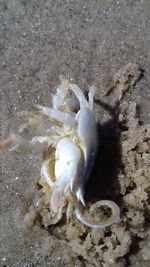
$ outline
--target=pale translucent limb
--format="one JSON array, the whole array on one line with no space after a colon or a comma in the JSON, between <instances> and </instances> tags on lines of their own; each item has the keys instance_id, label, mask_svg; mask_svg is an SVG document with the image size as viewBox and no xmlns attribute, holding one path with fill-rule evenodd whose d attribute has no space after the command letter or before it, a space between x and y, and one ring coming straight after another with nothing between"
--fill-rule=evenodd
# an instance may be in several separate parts
<instances>
[{"instance_id":1,"label":"pale translucent limb","mask_svg":"<svg viewBox=\"0 0 150 267\"><path fill-rule=\"evenodd\" d=\"M56 134L60 132L60 128L58 126L54 125L50 125L49 123L44 122L42 123L41 124L36 126L36 130L37 132L38 133L44 136L46 135L51 136L58 135Z\"/></svg>"},{"instance_id":2,"label":"pale translucent limb","mask_svg":"<svg viewBox=\"0 0 150 267\"><path fill-rule=\"evenodd\" d=\"M52 104L53 108L58 110L59 109L64 105L64 99L67 93L68 92L61 87L58 87L56 92L53 96L52 94Z\"/></svg>"},{"instance_id":3,"label":"pale translucent limb","mask_svg":"<svg viewBox=\"0 0 150 267\"><path fill-rule=\"evenodd\" d=\"M73 90L73 92L78 100L80 104L80 109L81 109L85 107L89 107L89 104L84 95L84 94L80 88L75 84L70 84L69 88L72 92Z\"/></svg>"},{"instance_id":4,"label":"pale translucent limb","mask_svg":"<svg viewBox=\"0 0 150 267\"><path fill-rule=\"evenodd\" d=\"M8 138L3 141L0 142L0 149L3 150L1 149L6 149L11 147L13 142L13 135L10 135Z\"/></svg>"},{"instance_id":5,"label":"pale translucent limb","mask_svg":"<svg viewBox=\"0 0 150 267\"><path fill-rule=\"evenodd\" d=\"M31 139L33 140L30 141L26 140L26 139L19 135L11 134L8 138L0 143L0 149L7 149L7 148L11 150L12 151L17 151L19 152L23 151L36 153L41 152L45 149L49 147L50 145L58 142L57 136L56 138L37 136Z\"/></svg>"},{"instance_id":6,"label":"pale translucent limb","mask_svg":"<svg viewBox=\"0 0 150 267\"><path fill-rule=\"evenodd\" d=\"M52 178L50 177L49 168L48 163L49 165L49 161L44 161L44 162L41 169L41 175L46 181L50 188L52 188L54 186L54 182Z\"/></svg>"},{"instance_id":7,"label":"pale translucent limb","mask_svg":"<svg viewBox=\"0 0 150 267\"><path fill-rule=\"evenodd\" d=\"M90 86L89 89L88 98L89 106L92 112L93 108L94 99L95 91L95 87L94 86Z\"/></svg>"},{"instance_id":8,"label":"pale translucent limb","mask_svg":"<svg viewBox=\"0 0 150 267\"><path fill-rule=\"evenodd\" d=\"M61 77L60 80L61 80L61 84L57 87L57 89L56 93L52 97L53 108L58 110L58 109L68 113L71 115L75 117L75 115L74 111L76 111L79 107L79 102L74 93L72 91L71 93L70 86L72 84L70 84L68 79L64 78Z\"/></svg>"},{"instance_id":9,"label":"pale translucent limb","mask_svg":"<svg viewBox=\"0 0 150 267\"><path fill-rule=\"evenodd\" d=\"M109 218L98 223L96 223L85 218L78 204L75 205L75 211L77 219L82 223L87 226L94 228L104 228L120 221L120 209L116 203L112 201L107 200L103 200L96 203L96 205L102 206L106 206L110 208L112 213L110 217Z\"/></svg>"},{"instance_id":10,"label":"pale translucent limb","mask_svg":"<svg viewBox=\"0 0 150 267\"><path fill-rule=\"evenodd\" d=\"M39 111L35 113L33 112L23 111L19 113L21 117L22 116L27 117L28 121L29 122L23 123L25 124L20 125L19 129L19 133L22 133L25 129L30 127L31 128L35 129L38 132L36 133L42 134L42 135L47 133L52 135L56 134L56 133L59 129L60 128L56 125L53 125L51 121L47 116L41 115L40 116Z\"/></svg>"},{"instance_id":11,"label":"pale translucent limb","mask_svg":"<svg viewBox=\"0 0 150 267\"><path fill-rule=\"evenodd\" d=\"M24 147L27 141L22 137L19 135L13 134L12 133L9 137L0 143L0 149L5 149L9 148L7 149L12 149L17 146L21 146L22 145Z\"/></svg>"},{"instance_id":12,"label":"pale translucent limb","mask_svg":"<svg viewBox=\"0 0 150 267\"><path fill-rule=\"evenodd\" d=\"M33 201L33 204L35 208L38 208L39 205L38 200L42 195L44 192L43 188L41 188L36 194Z\"/></svg>"},{"instance_id":13,"label":"pale translucent limb","mask_svg":"<svg viewBox=\"0 0 150 267\"><path fill-rule=\"evenodd\" d=\"M45 115L58 121L59 122L60 122L67 126L71 126L75 124L75 118L72 116L68 114L61 111L46 107L38 105L35 105L35 107L39 110Z\"/></svg>"},{"instance_id":14,"label":"pale translucent limb","mask_svg":"<svg viewBox=\"0 0 150 267\"><path fill-rule=\"evenodd\" d=\"M57 135L58 131L59 133L61 129L57 125L53 125L51 124L47 121L48 122L44 121L38 124L33 126L33 124L28 123L24 124L19 127L19 133L20 133L25 129L29 127L33 128L36 132L38 134L44 136L53 136Z\"/></svg>"},{"instance_id":15,"label":"pale translucent limb","mask_svg":"<svg viewBox=\"0 0 150 267\"><path fill-rule=\"evenodd\" d=\"M40 114L39 115L39 111L35 112L31 112L26 110L24 111L22 111L17 114L22 117L26 117L28 121L25 123L20 125L19 129L19 133L21 133L26 129L30 127L31 128L35 128L43 122L44 118L43 118L44 116Z\"/></svg>"}]
</instances>

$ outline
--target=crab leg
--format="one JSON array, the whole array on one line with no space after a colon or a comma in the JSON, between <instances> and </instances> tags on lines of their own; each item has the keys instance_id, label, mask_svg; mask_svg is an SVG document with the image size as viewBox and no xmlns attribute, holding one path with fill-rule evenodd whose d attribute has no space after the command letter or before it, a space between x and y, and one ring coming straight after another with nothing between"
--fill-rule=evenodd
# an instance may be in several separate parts
<instances>
[{"instance_id":1,"label":"crab leg","mask_svg":"<svg viewBox=\"0 0 150 267\"><path fill-rule=\"evenodd\" d=\"M85 97L82 91L78 86L74 84L70 84L69 90L70 88L71 92L72 90L78 100L80 104L80 111L83 107L87 107L89 106L88 102Z\"/></svg>"},{"instance_id":2,"label":"crab leg","mask_svg":"<svg viewBox=\"0 0 150 267\"><path fill-rule=\"evenodd\" d=\"M26 112L23 112L19 114L27 116L28 115L27 120L28 118L28 122L25 123L20 125L19 129L19 133L22 133L25 129L30 128L32 128L36 130L38 134L42 135L42 134L46 135L44 134L50 135L48 134L55 135L59 129L60 128L56 125L54 125L50 122L49 118L45 118L44 116L39 117L41 116L36 115L33 117L28 117L31 115L26 114Z\"/></svg>"},{"instance_id":3,"label":"crab leg","mask_svg":"<svg viewBox=\"0 0 150 267\"><path fill-rule=\"evenodd\" d=\"M89 102L88 100L89 104L89 106L92 112L93 108L94 97L95 91L95 87L94 86L90 86L89 89L88 98Z\"/></svg>"},{"instance_id":4,"label":"crab leg","mask_svg":"<svg viewBox=\"0 0 150 267\"><path fill-rule=\"evenodd\" d=\"M35 105L35 106L38 110L42 111L43 114L48 116L58 121L63 123L63 124L67 126L71 126L75 124L75 118L72 116L59 110L54 109L46 107L39 105Z\"/></svg>"},{"instance_id":5,"label":"crab leg","mask_svg":"<svg viewBox=\"0 0 150 267\"><path fill-rule=\"evenodd\" d=\"M9 148L12 151L23 151L32 152L34 153L41 152L52 144L56 143L58 139L59 138L52 137L54 138L48 137L37 136L33 138L31 139L33 140L29 141L19 135L11 134L8 138L0 143L0 149L5 149Z\"/></svg>"},{"instance_id":6,"label":"crab leg","mask_svg":"<svg viewBox=\"0 0 150 267\"><path fill-rule=\"evenodd\" d=\"M49 170L49 166L47 165L49 165L49 161L44 161L44 162L41 169L41 176L44 177L44 178L49 186L51 187L49 188L53 187L54 183L54 182L50 176Z\"/></svg>"},{"instance_id":7,"label":"crab leg","mask_svg":"<svg viewBox=\"0 0 150 267\"><path fill-rule=\"evenodd\" d=\"M77 218L77 219L85 225L93 228L104 228L113 224L114 223L118 223L120 220L120 210L118 206L115 202L107 200L103 200L96 203L97 204L100 206L106 206L110 208L112 212L111 216L107 219L100 222L101 223L97 223L87 220L83 215L78 203L76 204L75 211Z\"/></svg>"}]
</instances>

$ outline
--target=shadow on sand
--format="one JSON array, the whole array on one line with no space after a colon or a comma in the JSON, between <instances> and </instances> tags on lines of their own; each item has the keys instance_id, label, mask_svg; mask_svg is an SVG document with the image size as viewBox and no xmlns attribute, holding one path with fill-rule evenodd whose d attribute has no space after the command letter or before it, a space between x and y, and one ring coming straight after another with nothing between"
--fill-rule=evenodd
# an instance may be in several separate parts
<instances>
[{"instance_id":1,"label":"shadow on sand","mask_svg":"<svg viewBox=\"0 0 150 267\"><path fill-rule=\"evenodd\" d=\"M122 164L121 159L121 154L120 133L120 129L118 126L119 104L118 101L113 107L101 101L97 100L96 102L111 115L111 119L102 125L98 124L98 132L99 146L98 151L92 172L88 181L85 188L85 196L86 202L93 202L106 199L114 201L120 206L121 203L120 188L118 181L118 174L120 170Z\"/></svg>"}]
</instances>

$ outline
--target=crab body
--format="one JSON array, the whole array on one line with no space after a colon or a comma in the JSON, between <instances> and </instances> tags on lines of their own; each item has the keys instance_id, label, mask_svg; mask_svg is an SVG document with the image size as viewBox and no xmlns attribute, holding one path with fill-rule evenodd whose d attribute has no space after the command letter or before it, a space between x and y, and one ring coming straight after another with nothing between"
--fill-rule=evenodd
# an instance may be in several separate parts
<instances>
[{"instance_id":1,"label":"crab body","mask_svg":"<svg viewBox=\"0 0 150 267\"><path fill-rule=\"evenodd\" d=\"M100 227L102 228L118 221L119 215L119 208L114 202L110 201L103 203L112 209L112 215L108 221L100 222L96 224L85 219L80 209L81 204L85 207L84 192L84 187L90 175L93 165L97 150L98 143L96 121L93 112L94 87L89 87L88 102L81 89L77 85L69 83L66 79L62 79L61 85L57 89L56 94L52 96L52 108L37 105L34 107L38 110L34 112L25 111L20 114L28 118L28 122L20 127L19 132L20 132L29 127L33 128L37 131L38 135L33 137L31 141L28 141L19 135L10 135L7 139L0 143L0 148L10 148L17 151L43 152L43 162L41 170L41 175L45 180L51 190L50 203L51 211L58 215L63 207L64 199L72 199L72 202L75 207L77 218L83 223L91 227Z\"/></svg>"}]
</instances>

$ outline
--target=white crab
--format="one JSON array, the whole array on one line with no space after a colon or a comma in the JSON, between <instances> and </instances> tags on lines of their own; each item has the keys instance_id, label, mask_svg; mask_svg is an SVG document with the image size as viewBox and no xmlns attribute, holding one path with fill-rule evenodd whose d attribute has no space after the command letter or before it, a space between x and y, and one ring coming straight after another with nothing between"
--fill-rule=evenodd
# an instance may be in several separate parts
<instances>
[{"instance_id":1,"label":"white crab","mask_svg":"<svg viewBox=\"0 0 150 267\"><path fill-rule=\"evenodd\" d=\"M12 147L10 150L38 152L43 152L44 158L43 164L41 170L41 175L46 181L51 190L51 196L50 200L51 210L58 215L62 209L64 197L65 198L71 197L73 205L74 203L77 218L84 224L91 227L98 227L103 228L116 222L118 222L120 212L119 208L114 202L106 200L100 202L101 205L106 205L111 208L112 214L110 218L103 222L95 223L91 222L84 218L80 208L81 202L83 206L85 206L84 195L84 188L91 171L96 154L98 143L96 123L93 111L94 87L89 87L88 102L86 99L81 89L77 85L69 83L66 79L62 79L60 85L57 89L56 94L52 96L52 108L36 105L37 112L29 112L25 111L20 114L28 117L28 123L20 126L19 132L22 132L25 128L30 127L34 128L40 135L33 137L31 141L28 141L19 135L11 134L9 138L0 143L0 148Z\"/></svg>"}]
</instances>

